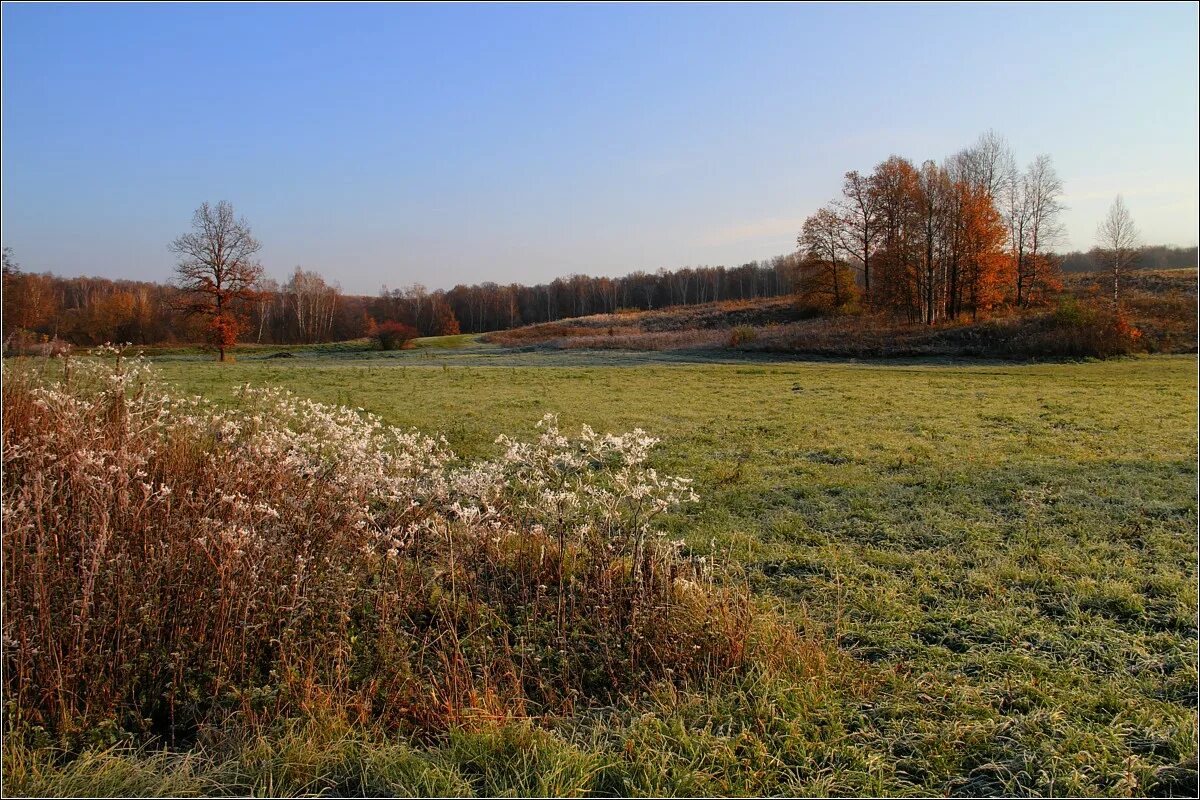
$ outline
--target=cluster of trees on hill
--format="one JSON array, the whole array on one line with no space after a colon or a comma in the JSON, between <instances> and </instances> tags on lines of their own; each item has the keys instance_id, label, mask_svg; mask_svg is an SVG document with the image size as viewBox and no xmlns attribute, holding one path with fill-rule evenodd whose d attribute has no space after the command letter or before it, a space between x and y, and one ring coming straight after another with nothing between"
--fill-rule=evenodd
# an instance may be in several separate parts
<instances>
[{"instance_id":1,"label":"cluster of trees on hill","mask_svg":"<svg viewBox=\"0 0 1200 800\"><path fill-rule=\"evenodd\" d=\"M1062 185L1048 156L1040 155L1021 172L1004 138L988 131L972 146L939 163L928 159L920 165L894 155L865 175L852 171L846 174L841 196L807 219L797 240L804 257L800 265L800 295L816 307L842 309L859 305L892 312L927 324L988 311L1003 303L1024 307L1040 302L1061 286L1059 260L1052 251L1061 238Z\"/></svg>"}]
</instances>

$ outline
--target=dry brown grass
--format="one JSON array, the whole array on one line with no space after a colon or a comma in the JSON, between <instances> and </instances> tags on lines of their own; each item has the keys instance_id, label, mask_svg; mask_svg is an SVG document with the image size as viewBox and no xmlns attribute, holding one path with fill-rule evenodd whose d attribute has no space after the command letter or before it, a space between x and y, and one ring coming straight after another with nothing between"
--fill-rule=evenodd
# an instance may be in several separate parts
<instances>
[{"instance_id":1,"label":"dry brown grass","mask_svg":"<svg viewBox=\"0 0 1200 800\"><path fill-rule=\"evenodd\" d=\"M589 335L553 340L547 344L564 349L581 349L651 351L682 349L705 349L719 347L729 338L724 332L717 330L684 329L676 331L663 331L645 332L634 330L612 335Z\"/></svg>"},{"instance_id":2,"label":"dry brown grass","mask_svg":"<svg viewBox=\"0 0 1200 800\"><path fill-rule=\"evenodd\" d=\"M627 315L604 315L571 320L576 324L545 323L508 330L489 333L482 337L485 342L512 346L569 340L574 338L604 335L609 336L626 336L640 332L640 328L630 325L621 319Z\"/></svg>"}]
</instances>

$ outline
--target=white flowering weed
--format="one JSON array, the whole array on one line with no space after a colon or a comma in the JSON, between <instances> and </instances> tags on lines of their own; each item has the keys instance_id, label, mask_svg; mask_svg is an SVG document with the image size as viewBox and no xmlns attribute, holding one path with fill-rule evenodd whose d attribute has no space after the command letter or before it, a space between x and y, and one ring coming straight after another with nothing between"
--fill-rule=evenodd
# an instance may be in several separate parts
<instances>
[{"instance_id":1,"label":"white flowering weed","mask_svg":"<svg viewBox=\"0 0 1200 800\"><path fill-rule=\"evenodd\" d=\"M228 408L176 394L159 383L147 361L108 346L87 357L4 366L3 522L5 687L18 722L68 734L102 722L132 731L176 735L221 712L268 716L319 698L395 724L443 725L474 709L507 715L573 707L650 680L696 677L739 666L749 606L743 596L713 586L710 563L684 556L682 543L667 541L656 524L661 515L698 501L689 479L661 475L647 464L656 440L644 432L568 435L547 415L532 442L500 437L498 458L468 463L455 456L444 438L388 427L373 413L316 403L277 388L240 387Z\"/></svg>"}]
</instances>

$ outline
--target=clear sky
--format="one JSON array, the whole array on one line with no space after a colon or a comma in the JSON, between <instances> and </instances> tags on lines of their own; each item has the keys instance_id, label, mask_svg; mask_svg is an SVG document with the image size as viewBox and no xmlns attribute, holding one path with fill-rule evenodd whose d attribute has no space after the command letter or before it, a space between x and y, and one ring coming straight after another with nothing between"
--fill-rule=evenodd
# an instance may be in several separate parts
<instances>
[{"instance_id":1,"label":"clear sky","mask_svg":"<svg viewBox=\"0 0 1200 800\"><path fill-rule=\"evenodd\" d=\"M535 282L570 273L611 274L692 264L731 265L791 251L803 218L837 193L845 170L867 170L891 153L940 160L991 127L1007 137L1022 165L1041 152L1050 153L1066 187L1068 247L1087 249L1112 196L1123 193L1147 243L1197 243L1197 5L927 6L890 5L698 6L246 5L39 5L3 4L3 240L26 270L166 280L173 267L167 243L184 231L200 202L228 199L255 229L268 273L281 278L297 265L320 271L354 293L418 282L433 288L483 280Z\"/></svg>"}]
</instances>

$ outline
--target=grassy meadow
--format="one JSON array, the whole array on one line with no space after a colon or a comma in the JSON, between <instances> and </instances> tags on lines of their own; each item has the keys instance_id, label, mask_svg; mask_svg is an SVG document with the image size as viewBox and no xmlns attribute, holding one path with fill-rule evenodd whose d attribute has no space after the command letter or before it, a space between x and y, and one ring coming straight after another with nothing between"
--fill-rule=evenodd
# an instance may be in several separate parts
<instances>
[{"instance_id":1,"label":"grassy meadow","mask_svg":"<svg viewBox=\"0 0 1200 800\"><path fill-rule=\"evenodd\" d=\"M632 354L497 348L458 336L397 353L372 353L355 346L293 349L293 358L268 358L281 348L242 351L236 364L218 364L185 350L154 353L160 375L183 391L227 403L238 384L285 387L306 398L374 411L389 424L443 434L462 457L495 456L497 435L526 435L545 413L557 413L563 429L644 430L663 439L652 460L661 471L694 477L700 502L668 517L669 531L749 588L757 602L781 614L813 648L811 679L799 685L754 674L695 693L648 693L616 707L543 723L466 727L432 743L388 743L352 729L309 727L247 740L215 757L102 751L66 764L31 751L7 752L8 789L68 791L103 775L127 792L595 794L947 794L1084 795L1195 794L1197 748L1196 362L1194 356L1155 356L1082 363L792 361L765 357L723 361L708 354Z\"/></svg>"}]
</instances>

